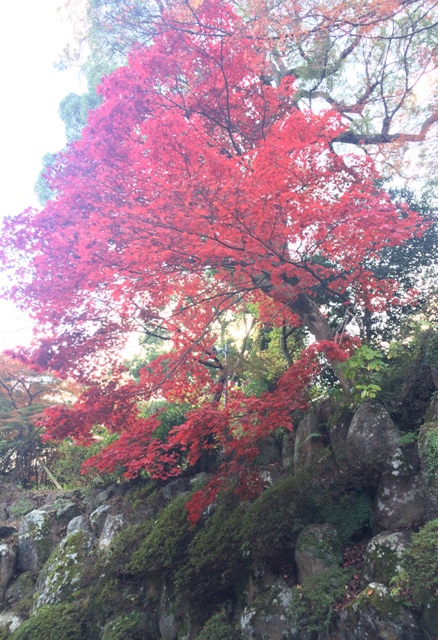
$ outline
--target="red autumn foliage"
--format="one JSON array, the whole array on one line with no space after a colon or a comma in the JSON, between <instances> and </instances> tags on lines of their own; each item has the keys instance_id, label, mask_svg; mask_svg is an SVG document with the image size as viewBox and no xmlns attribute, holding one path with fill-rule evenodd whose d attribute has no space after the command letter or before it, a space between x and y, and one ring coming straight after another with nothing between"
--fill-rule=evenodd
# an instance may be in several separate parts
<instances>
[{"instance_id":1,"label":"red autumn foliage","mask_svg":"<svg viewBox=\"0 0 438 640\"><path fill-rule=\"evenodd\" d=\"M250 28L222 2L206 0L198 11L197 27L187 31L163 29L150 47L133 50L128 65L108 76L99 88L105 101L90 117L81 140L68 147L51 169L50 183L57 195L42 211L29 210L4 225L3 260L15 260L16 283L11 296L31 311L42 329L31 357L41 366L77 378L89 386L73 409L53 408L47 412L47 434L60 438L69 435L86 441L96 422L121 436L90 463L105 471L122 465L130 478L142 470L161 479L180 472L182 464L194 466L205 450L221 450L223 462L211 484L191 503L192 522L231 476L246 497L259 489L260 481L252 464L257 456L257 442L279 426L290 428L290 411L307 407L307 389L320 370L320 353L335 364L349 355L316 303L319 293L338 303L383 309L397 293L396 282L378 279L367 265L386 247L399 244L421 229L415 214L395 208L386 194L376 187L377 172L367 156L337 156L330 143L345 127L339 114L330 110L317 114L299 110L294 101L294 83L288 76L277 86L269 81L269 54L256 38L248 38ZM230 389L225 404L219 382L213 385L204 357L214 349L217 321L226 314L243 310L248 303L256 304L272 322L304 325L316 340L284 374L273 392L248 398L237 388ZM114 363L129 333L139 329L171 338L172 350L143 369L138 383L127 379L125 368ZM158 397L194 405L183 424L173 428L165 442L154 437L159 417L139 418L138 402ZM110 364L111 376L98 380Z\"/></svg>"}]
</instances>

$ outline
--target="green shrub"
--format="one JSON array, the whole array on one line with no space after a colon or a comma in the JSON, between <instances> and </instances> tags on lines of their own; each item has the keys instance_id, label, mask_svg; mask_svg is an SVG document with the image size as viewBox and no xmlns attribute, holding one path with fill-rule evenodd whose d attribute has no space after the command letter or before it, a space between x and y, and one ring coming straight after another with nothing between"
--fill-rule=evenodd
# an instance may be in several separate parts
<instances>
[{"instance_id":1,"label":"green shrub","mask_svg":"<svg viewBox=\"0 0 438 640\"><path fill-rule=\"evenodd\" d=\"M17 629L11 636L11 640L85 640L84 615L84 610L80 605L74 604L59 604L45 606L40 609Z\"/></svg>"},{"instance_id":2,"label":"green shrub","mask_svg":"<svg viewBox=\"0 0 438 640\"><path fill-rule=\"evenodd\" d=\"M196 640L239 640L241 636L228 622L224 613L217 613L209 619L195 639Z\"/></svg>"},{"instance_id":3,"label":"green shrub","mask_svg":"<svg viewBox=\"0 0 438 640\"><path fill-rule=\"evenodd\" d=\"M429 599L438 600L438 519L429 522L417 533L412 535L412 541L410 546L404 554L404 560L403 564L414 599L419 604L425 604Z\"/></svg>"},{"instance_id":4,"label":"green shrub","mask_svg":"<svg viewBox=\"0 0 438 640\"><path fill-rule=\"evenodd\" d=\"M303 580L302 584L296 587L293 592L290 610L292 624L299 630L307 632L327 630L334 615L334 605L345 594L345 590L349 577L349 573L343 569L336 568Z\"/></svg>"}]
</instances>

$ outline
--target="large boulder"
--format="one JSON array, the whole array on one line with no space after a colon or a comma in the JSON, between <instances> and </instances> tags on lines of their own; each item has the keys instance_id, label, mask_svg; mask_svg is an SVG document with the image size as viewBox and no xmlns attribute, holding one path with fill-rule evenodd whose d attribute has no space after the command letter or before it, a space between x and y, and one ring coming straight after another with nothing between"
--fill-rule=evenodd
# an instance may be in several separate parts
<instances>
[{"instance_id":1,"label":"large boulder","mask_svg":"<svg viewBox=\"0 0 438 640\"><path fill-rule=\"evenodd\" d=\"M410 528L422 523L426 519L427 512L422 480L418 474L419 470L418 458L412 448L398 447L394 453L388 458L382 475L373 509L371 521L374 533L385 531L394 531L400 528Z\"/></svg>"},{"instance_id":2,"label":"large boulder","mask_svg":"<svg viewBox=\"0 0 438 640\"><path fill-rule=\"evenodd\" d=\"M309 577L323 573L328 570L338 567L342 560L342 552L341 547L336 529L331 524L315 524L305 527L298 537L295 550L295 561L297 566L298 578L300 582Z\"/></svg>"},{"instance_id":3,"label":"large boulder","mask_svg":"<svg viewBox=\"0 0 438 640\"><path fill-rule=\"evenodd\" d=\"M399 444L400 434L387 411L380 405L369 402L361 405L353 417L346 436L346 453L349 465L359 476L375 482L383 471L386 461L390 455L394 453Z\"/></svg>"},{"instance_id":4,"label":"large boulder","mask_svg":"<svg viewBox=\"0 0 438 640\"><path fill-rule=\"evenodd\" d=\"M411 540L411 534L406 531L391 533L382 533L372 538L368 544L365 552L363 572L364 579L367 583L372 582L377 582L389 587L391 579L399 573L402 569L402 560L403 554L409 545Z\"/></svg>"},{"instance_id":5,"label":"large boulder","mask_svg":"<svg viewBox=\"0 0 438 640\"><path fill-rule=\"evenodd\" d=\"M423 640L423 635L414 615L409 609L395 602L386 586L378 583L370 583L358 598L344 608L341 612L330 635L330 640Z\"/></svg>"},{"instance_id":6,"label":"large boulder","mask_svg":"<svg viewBox=\"0 0 438 640\"><path fill-rule=\"evenodd\" d=\"M55 532L54 521L54 512L50 513L40 510L33 510L23 518L18 529L18 562L19 568L23 571L32 571L39 572L59 542L59 538Z\"/></svg>"}]
</instances>

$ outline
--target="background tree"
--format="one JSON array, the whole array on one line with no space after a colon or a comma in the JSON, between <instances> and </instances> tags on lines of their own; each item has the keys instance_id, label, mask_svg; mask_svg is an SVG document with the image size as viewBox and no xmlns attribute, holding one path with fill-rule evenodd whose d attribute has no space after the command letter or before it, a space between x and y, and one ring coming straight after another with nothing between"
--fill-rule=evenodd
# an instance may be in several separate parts
<instances>
[{"instance_id":1,"label":"background tree","mask_svg":"<svg viewBox=\"0 0 438 640\"><path fill-rule=\"evenodd\" d=\"M29 210L4 226L3 258L15 270L13 299L32 309L42 331L32 357L37 364L87 382L87 389L71 411L54 408L48 412L48 430L57 437L92 438L93 425L100 424L120 436L92 463L111 471L122 464L130 477L142 470L161 479L196 465L205 451L222 451L225 460L203 496L208 501L231 475L246 496L260 487L255 461L258 441L279 427L290 427L291 410L305 408L310 400L308 390L327 358L346 396L350 386L337 363L348 358L356 342L345 332L353 316L350 309L379 313L394 301L407 305L410 292L372 270L384 252L425 230L422 218L403 203L395 204L377 185L378 174L367 155L339 155L333 148L347 130L342 113L329 109L316 113L298 107L294 82L287 73L278 83L278 66L268 46L261 46L257 28L221 2L210 0L187 16L186 4L174 17L180 28L161 29L150 46L133 50L128 64L107 77L100 88L104 103L90 115L82 137L59 156L50 171L50 186L58 195L40 212ZM234 314L256 307L260 326L295 328L312 336L314 342L299 354L285 348L286 372L262 395L247 396L239 386L229 386L230 373L216 353L221 323ZM140 380L128 379L119 352L132 330L169 341L172 348L140 370ZM163 400L191 406L183 421L172 426L165 441L156 437L161 413L139 417L139 405L158 396ZM333 327L325 310L329 304L345 309L340 323ZM104 366L112 372L102 379Z\"/></svg>"},{"instance_id":2,"label":"background tree","mask_svg":"<svg viewBox=\"0 0 438 640\"><path fill-rule=\"evenodd\" d=\"M41 373L2 353L0 357L0 473L7 475L25 486L38 481L38 476L44 475L41 463L44 465L50 446L42 441L42 431L41 424L44 409L57 402L73 401L73 388L61 383L48 374ZM40 459L40 468L38 473L38 460Z\"/></svg>"}]
</instances>

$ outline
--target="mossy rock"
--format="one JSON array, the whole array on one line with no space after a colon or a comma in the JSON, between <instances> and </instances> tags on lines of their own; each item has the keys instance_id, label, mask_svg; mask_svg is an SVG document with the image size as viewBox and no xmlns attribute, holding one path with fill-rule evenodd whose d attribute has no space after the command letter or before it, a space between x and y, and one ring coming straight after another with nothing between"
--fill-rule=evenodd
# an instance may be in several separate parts
<instances>
[{"instance_id":1,"label":"mossy rock","mask_svg":"<svg viewBox=\"0 0 438 640\"><path fill-rule=\"evenodd\" d=\"M20 569L24 571L40 571L42 567L48 559L59 540L54 533L54 516L42 510L33 510L24 517L20 524L18 531L18 535L19 555L18 560Z\"/></svg>"},{"instance_id":2,"label":"mossy rock","mask_svg":"<svg viewBox=\"0 0 438 640\"><path fill-rule=\"evenodd\" d=\"M412 611L396 602L392 596L389 589L380 583L370 583L356 599L342 610L330 636L330 640L362 640L367 637L376 640L422 640L423 636L417 621Z\"/></svg>"},{"instance_id":3,"label":"mossy rock","mask_svg":"<svg viewBox=\"0 0 438 640\"><path fill-rule=\"evenodd\" d=\"M240 633L230 624L225 613L221 612L213 615L205 624L200 632L196 637L195 640L240 640L242 637Z\"/></svg>"},{"instance_id":4,"label":"mossy rock","mask_svg":"<svg viewBox=\"0 0 438 640\"><path fill-rule=\"evenodd\" d=\"M367 479L368 483L376 484L383 470L386 460L397 448L400 438L400 434L389 414L384 407L374 402L368 402L361 405L356 412L350 424L346 438L346 451L350 467Z\"/></svg>"},{"instance_id":5,"label":"mossy rock","mask_svg":"<svg viewBox=\"0 0 438 640\"><path fill-rule=\"evenodd\" d=\"M62 603L57 605L45 606L40 609L17 629L11 635L10 640L86 640L85 625L86 613L81 603L69 604Z\"/></svg>"},{"instance_id":6,"label":"mossy rock","mask_svg":"<svg viewBox=\"0 0 438 640\"><path fill-rule=\"evenodd\" d=\"M85 569L87 565L94 541L92 537L88 532L81 530L76 530L65 537L49 558L40 574L37 585L37 591L35 595L35 609L45 605L53 605L69 599L77 593L83 586Z\"/></svg>"},{"instance_id":7,"label":"mossy rock","mask_svg":"<svg viewBox=\"0 0 438 640\"><path fill-rule=\"evenodd\" d=\"M261 640L281 640L294 637L295 631L293 627L290 615L290 610L293 594L293 589L281 581L261 595L249 606L244 609L239 618L241 633L244 639L252 640L253 638L257 638Z\"/></svg>"},{"instance_id":8,"label":"mossy rock","mask_svg":"<svg viewBox=\"0 0 438 640\"><path fill-rule=\"evenodd\" d=\"M403 560L404 567L415 601L420 605L425 605L429 602L435 599L438 592L438 518L427 523L416 533L412 535L411 545L405 553Z\"/></svg>"},{"instance_id":9,"label":"mossy rock","mask_svg":"<svg viewBox=\"0 0 438 640\"><path fill-rule=\"evenodd\" d=\"M314 575L321 574L328 570L339 567L342 560L342 551L338 535L335 528L331 525L327 524L315 524L307 526L300 534L296 542L295 555L295 560L297 565L299 580L301 581Z\"/></svg>"},{"instance_id":10,"label":"mossy rock","mask_svg":"<svg viewBox=\"0 0 438 640\"><path fill-rule=\"evenodd\" d=\"M436 394L433 398L427 410L424 418L424 422L426 423L431 422L438 421L438 394Z\"/></svg>"},{"instance_id":11,"label":"mossy rock","mask_svg":"<svg viewBox=\"0 0 438 640\"><path fill-rule=\"evenodd\" d=\"M35 591L35 586L36 578L34 572L24 572L19 575L10 585L7 590L5 596L5 600L9 608L13 608L15 610L18 606L21 609L24 602L29 603L29 609L31 608L33 595Z\"/></svg>"},{"instance_id":12,"label":"mossy rock","mask_svg":"<svg viewBox=\"0 0 438 640\"><path fill-rule=\"evenodd\" d=\"M132 611L107 622L102 633L101 640L157 640L158 637L157 632L147 615L143 612L136 611Z\"/></svg>"},{"instance_id":13,"label":"mossy rock","mask_svg":"<svg viewBox=\"0 0 438 640\"><path fill-rule=\"evenodd\" d=\"M363 572L366 582L377 582L389 586L393 578L402 571L402 561L403 555L410 543L411 537L409 532L403 531L394 533L383 533L376 536L369 542L365 554L365 560Z\"/></svg>"},{"instance_id":14,"label":"mossy rock","mask_svg":"<svg viewBox=\"0 0 438 640\"><path fill-rule=\"evenodd\" d=\"M418 447L423 475L429 483L435 486L438 484L438 420L427 422L421 427L418 442Z\"/></svg>"}]
</instances>

